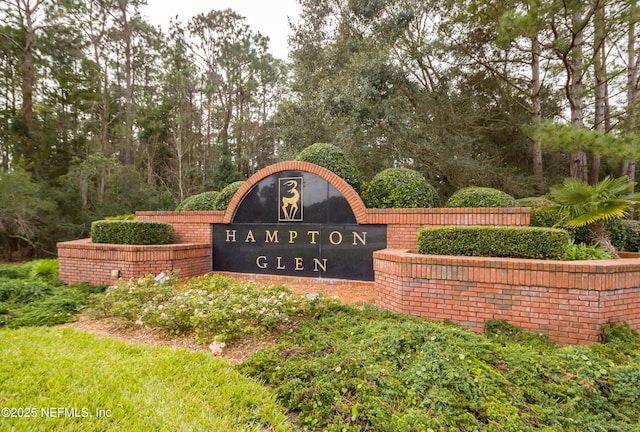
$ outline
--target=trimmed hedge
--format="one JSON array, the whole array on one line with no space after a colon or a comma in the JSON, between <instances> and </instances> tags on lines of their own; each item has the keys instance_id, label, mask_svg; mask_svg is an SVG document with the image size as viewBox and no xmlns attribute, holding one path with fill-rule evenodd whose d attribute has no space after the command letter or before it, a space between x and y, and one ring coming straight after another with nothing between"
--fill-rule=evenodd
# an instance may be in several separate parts
<instances>
[{"instance_id":1,"label":"trimmed hedge","mask_svg":"<svg viewBox=\"0 0 640 432\"><path fill-rule=\"evenodd\" d=\"M209 191L190 196L186 198L176 207L176 211L193 211L216 210L215 205L215 201L218 196L221 193L217 191Z\"/></svg>"},{"instance_id":2,"label":"trimmed hedge","mask_svg":"<svg viewBox=\"0 0 640 432\"><path fill-rule=\"evenodd\" d=\"M91 232L91 239L93 243L121 244L138 245L151 245L170 244L175 242L175 237L173 225L164 222L144 221L132 221L128 220L120 221L113 221L101 220L92 223Z\"/></svg>"},{"instance_id":3,"label":"trimmed hedge","mask_svg":"<svg viewBox=\"0 0 640 432\"><path fill-rule=\"evenodd\" d=\"M551 228L498 226L468 226L466 227L442 227L424 228L419 231L418 238L418 252L422 254L499 257L564 260L566 256L571 236L564 230Z\"/></svg>"},{"instance_id":4,"label":"trimmed hedge","mask_svg":"<svg viewBox=\"0 0 640 432\"><path fill-rule=\"evenodd\" d=\"M316 143L302 150L295 158L296 161L302 161L311 163L326 168L339 176L355 189L357 192L361 192L362 182L362 178L353 160L341 149L333 144L323 143Z\"/></svg>"},{"instance_id":5,"label":"trimmed hedge","mask_svg":"<svg viewBox=\"0 0 640 432\"><path fill-rule=\"evenodd\" d=\"M228 185L221 190L215 198L213 204L215 210L226 210L233 197L238 190L244 183L244 181L237 181Z\"/></svg>"},{"instance_id":6,"label":"trimmed hedge","mask_svg":"<svg viewBox=\"0 0 640 432\"><path fill-rule=\"evenodd\" d=\"M446 203L446 207L455 208L492 208L517 207L516 200L510 195L497 189L484 187L476 187L474 186L461 189L457 191L450 197Z\"/></svg>"},{"instance_id":7,"label":"trimmed hedge","mask_svg":"<svg viewBox=\"0 0 640 432\"><path fill-rule=\"evenodd\" d=\"M436 189L418 172L410 169L402 168L389 168L377 174L367 186L363 194L363 199L367 207L372 208L415 208L436 207L440 207L440 201Z\"/></svg>"}]
</instances>

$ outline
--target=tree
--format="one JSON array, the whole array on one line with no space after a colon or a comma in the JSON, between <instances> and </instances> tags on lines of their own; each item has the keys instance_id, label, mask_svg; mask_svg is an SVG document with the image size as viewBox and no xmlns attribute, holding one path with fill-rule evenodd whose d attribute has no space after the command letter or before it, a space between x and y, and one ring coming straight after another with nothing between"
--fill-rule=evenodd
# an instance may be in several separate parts
<instances>
[{"instance_id":1,"label":"tree","mask_svg":"<svg viewBox=\"0 0 640 432\"><path fill-rule=\"evenodd\" d=\"M10 172L0 172L0 235L3 245L3 259L13 259L15 253L21 253L20 258L25 258L29 255L20 251L26 246L32 253L38 249L39 243L46 240L40 238L39 234L42 230L44 225L44 214L54 209L54 203L42 197L42 185L33 181L31 174L24 170L20 169Z\"/></svg>"},{"instance_id":2,"label":"tree","mask_svg":"<svg viewBox=\"0 0 640 432\"><path fill-rule=\"evenodd\" d=\"M556 211L564 217L562 221L568 226L588 226L591 235L594 240L608 250L614 258L620 258L608 235L605 224L607 220L616 217L625 217L631 208L640 206L640 193L632 193L635 183L629 181L626 175L615 179L607 177L595 185L591 185L578 179L572 178L567 178L562 185L552 188L550 192L550 198L557 204L548 208Z\"/></svg>"},{"instance_id":3,"label":"tree","mask_svg":"<svg viewBox=\"0 0 640 432\"><path fill-rule=\"evenodd\" d=\"M18 156L23 157L27 162L32 161L36 148L36 125L34 117L34 93L36 85L35 55L36 45L36 34L41 28L38 24L38 20L43 16L42 9L47 0L7 0L10 9L4 11L11 18L14 26L21 31L20 39L12 39L12 43L20 45L21 57L20 66L22 87L20 116L23 123L24 147L17 152ZM11 37L11 35L4 33L4 38Z\"/></svg>"}]
</instances>

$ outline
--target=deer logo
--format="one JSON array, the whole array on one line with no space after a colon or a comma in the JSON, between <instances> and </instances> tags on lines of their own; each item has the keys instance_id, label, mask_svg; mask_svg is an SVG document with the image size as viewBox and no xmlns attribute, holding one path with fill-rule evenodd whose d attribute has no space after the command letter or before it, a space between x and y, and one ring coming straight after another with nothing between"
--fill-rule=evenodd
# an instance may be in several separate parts
<instances>
[{"instance_id":1,"label":"deer logo","mask_svg":"<svg viewBox=\"0 0 640 432\"><path fill-rule=\"evenodd\" d=\"M282 178L280 181L280 215L279 220L284 221L302 221L302 196L300 188L302 184L302 178Z\"/></svg>"}]
</instances>

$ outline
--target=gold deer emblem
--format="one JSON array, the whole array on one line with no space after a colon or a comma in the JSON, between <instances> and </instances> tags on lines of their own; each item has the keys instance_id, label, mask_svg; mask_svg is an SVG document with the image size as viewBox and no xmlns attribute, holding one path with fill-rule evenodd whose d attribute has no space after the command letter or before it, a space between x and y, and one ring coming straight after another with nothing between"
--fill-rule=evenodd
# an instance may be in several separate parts
<instances>
[{"instance_id":1,"label":"gold deer emblem","mask_svg":"<svg viewBox=\"0 0 640 432\"><path fill-rule=\"evenodd\" d=\"M302 183L302 178L285 178L280 180L280 201L281 205L280 210L280 220L287 221L302 221L302 212L301 205L302 197L299 188Z\"/></svg>"}]
</instances>

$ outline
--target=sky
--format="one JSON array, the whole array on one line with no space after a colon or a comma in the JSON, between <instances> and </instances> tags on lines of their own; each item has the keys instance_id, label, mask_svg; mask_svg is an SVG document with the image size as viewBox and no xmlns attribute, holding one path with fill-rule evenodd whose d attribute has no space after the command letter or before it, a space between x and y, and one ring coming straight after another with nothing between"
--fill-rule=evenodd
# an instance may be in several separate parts
<instances>
[{"instance_id":1,"label":"sky","mask_svg":"<svg viewBox=\"0 0 640 432\"><path fill-rule=\"evenodd\" d=\"M300 7L295 0L272 0L268 1L262 0L148 0L148 5L142 8L142 15L146 16L152 25L160 25L164 31L168 30L169 19L178 15L181 22L185 24L194 16L200 13L206 13L212 10L221 10L230 8L246 18L246 22L253 31L257 31L270 38L270 51L275 57L286 60L288 56L288 46L287 39L290 33L288 18L295 22L299 14Z\"/></svg>"}]
</instances>

